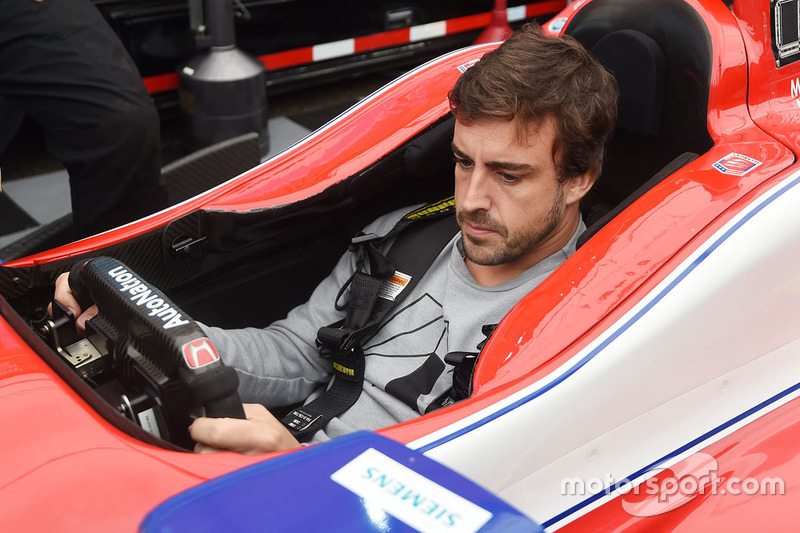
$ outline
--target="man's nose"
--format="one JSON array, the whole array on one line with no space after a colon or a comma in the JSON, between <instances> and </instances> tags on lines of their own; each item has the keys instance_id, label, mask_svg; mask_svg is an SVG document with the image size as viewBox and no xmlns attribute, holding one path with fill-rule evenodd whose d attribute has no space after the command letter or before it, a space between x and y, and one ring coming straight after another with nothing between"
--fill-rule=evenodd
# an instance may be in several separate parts
<instances>
[{"instance_id":1,"label":"man's nose","mask_svg":"<svg viewBox=\"0 0 800 533\"><path fill-rule=\"evenodd\" d=\"M474 211L481 210L488 211L491 206L491 192L490 169L484 168L476 167L471 174L466 187L465 193L463 197L461 209L468 211Z\"/></svg>"}]
</instances>

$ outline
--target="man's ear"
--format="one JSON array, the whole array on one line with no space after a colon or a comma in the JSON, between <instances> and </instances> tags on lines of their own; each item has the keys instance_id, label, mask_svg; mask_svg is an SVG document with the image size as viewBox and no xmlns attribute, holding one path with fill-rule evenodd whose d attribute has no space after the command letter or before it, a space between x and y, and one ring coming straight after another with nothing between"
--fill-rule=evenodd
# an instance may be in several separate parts
<instances>
[{"instance_id":1,"label":"man's ear","mask_svg":"<svg viewBox=\"0 0 800 533\"><path fill-rule=\"evenodd\" d=\"M585 173L568 179L565 185L565 204L569 205L573 203L578 203L585 196L595 183L598 177L597 172L590 170Z\"/></svg>"}]
</instances>

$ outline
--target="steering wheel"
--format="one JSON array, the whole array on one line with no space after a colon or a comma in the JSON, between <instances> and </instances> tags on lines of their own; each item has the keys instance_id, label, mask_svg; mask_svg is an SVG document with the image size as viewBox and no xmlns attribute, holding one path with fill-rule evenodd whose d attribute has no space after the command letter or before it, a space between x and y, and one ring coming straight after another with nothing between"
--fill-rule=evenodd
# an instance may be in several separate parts
<instances>
[{"instance_id":1,"label":"steering wheel","mask_svg":"<svg viewBox=\"0 0 800 533\"><path fill-rule=\"evenodd\" d=\"M87 322L87 339L96 347L105 347L112 367L126 392L120 396L122 410L131 419L153 434L176 444L191 447L192 443L187 429L193 418L202 414L211 417L245 418L243 407L237 392L238 378L233 368L225 366L216 350L201 328L162 293L118 260L108 257L98 257L73 266L69 276L70 287L83 310L94 304L98 305L99 313Z\"/></svg>"}]
</instances>

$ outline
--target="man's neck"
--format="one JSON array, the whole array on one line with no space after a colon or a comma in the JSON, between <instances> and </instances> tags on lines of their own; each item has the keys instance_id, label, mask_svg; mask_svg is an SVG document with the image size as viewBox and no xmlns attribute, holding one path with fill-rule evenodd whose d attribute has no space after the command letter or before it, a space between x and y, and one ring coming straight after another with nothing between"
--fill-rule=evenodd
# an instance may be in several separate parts
<instances>
[{"instance_id":1,"label":"man's neck","mask_svg":"<svg viewBox=\"0 0 800 533\"><path fill-rule=\"evenodd\" d=\"M464 260L467 268L475 281L480 285L486 287L496 286L514 279L546 258L564 248L576 232L580 221L580 214L576 211L574 215L565 217L562 223L538 246L525 255L514 261L499 265L489 266L476 264L465 257Z\"/></svg>"}]
</instances>

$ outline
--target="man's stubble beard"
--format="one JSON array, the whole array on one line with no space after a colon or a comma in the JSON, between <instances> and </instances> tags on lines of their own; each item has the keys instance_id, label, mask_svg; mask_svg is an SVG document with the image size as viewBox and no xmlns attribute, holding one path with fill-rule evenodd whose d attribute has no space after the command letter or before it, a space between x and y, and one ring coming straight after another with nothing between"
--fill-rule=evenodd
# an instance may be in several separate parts
<instances>
[{"instance_id":1,"label":"man's stubble beard","mask_svg":"<svg viewBox=\"0 0 800 533\"><path fill-rule=\"evenodd\" d=\"M531 252L553 233L563 219L564 215L563 199L564 195L564 185L559 183L551 208L546 217L543 224L528 228L516 235L509 235L508 229L498 221L492 219L486 211L458 212L457 219L461 227L467 223L496 232L502 239L502 246L495 249L488 247L488 241L479 237L474 237L462 232L463 247L466 258L473 263L483 266L497 266L513 262Z\"/></svg>"}]
</instances>

